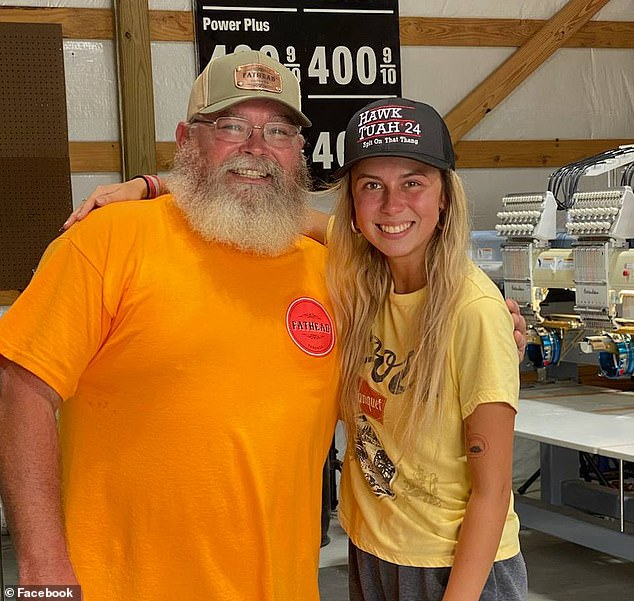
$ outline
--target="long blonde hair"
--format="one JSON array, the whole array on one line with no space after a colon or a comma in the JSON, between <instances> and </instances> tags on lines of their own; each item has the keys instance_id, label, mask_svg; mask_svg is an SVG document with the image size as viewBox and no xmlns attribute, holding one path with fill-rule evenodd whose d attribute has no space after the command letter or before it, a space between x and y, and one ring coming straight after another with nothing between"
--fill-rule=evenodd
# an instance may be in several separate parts
<instances>
[{"instance_id":1,"label":"long blonde hair","mask_svg":"<svg viewBox=\"0 0 634 601\"><path fill-rule=\"evenodd\" d=\"M469 217L465 193L460 179L453 170L442 171L442 193L447 201L441 224L435 231L427 247L424 264L427 284L427 295L418 313L420 317L413 330L414 357L408 380L410 411L402 413L398 423L406 448L412 446L421 432L440 434L439 426L442 416L442 385L454 308L461 291L467 268L467 251L469 240ZM349 173L335 187L338 197L333 228L329 238L329 257L327 280L335 310L342 366L341 395L341 412L350 437L354 435L354 423L359 410L359 378L364 364L372 353L371 338L372 328L378 312L387 300L393 282L386 257L361 236L352 231L351 223L356 222L351 186L351 177Z\"/></svg>"}]
</instances>

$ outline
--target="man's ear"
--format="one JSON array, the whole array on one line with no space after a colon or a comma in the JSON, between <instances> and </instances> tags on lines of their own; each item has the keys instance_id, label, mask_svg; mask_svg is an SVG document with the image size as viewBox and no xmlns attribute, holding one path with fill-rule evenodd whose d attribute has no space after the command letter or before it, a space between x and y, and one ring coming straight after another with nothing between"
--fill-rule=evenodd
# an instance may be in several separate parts
<instances>
[{"instance_id":1,"label":"man's ear","mask_svg":"<svg viewBox=\"0 0 634 601\"><path fill-rule=\"evenodd\" d=\"M189 125L191 124L182 121L178 123L176 131L176 139L177 147L180 148L189 140L190 134L190 130Z\"/></svg>"}]
</instances>

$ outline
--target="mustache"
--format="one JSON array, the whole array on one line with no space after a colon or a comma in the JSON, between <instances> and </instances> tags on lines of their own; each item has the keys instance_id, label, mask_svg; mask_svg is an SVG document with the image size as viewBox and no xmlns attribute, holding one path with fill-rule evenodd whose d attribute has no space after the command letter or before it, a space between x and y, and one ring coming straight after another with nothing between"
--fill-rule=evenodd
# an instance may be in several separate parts
<instances>
[{"instance_id":1,"label":"mustache","mask_svg":"<svg viewBox=\"0 0 634 601\"><path fill-rule=\"evenodd\" d=\"M218 166L216 174L222 176L232 172L247 170L257 172L265 176L271 177L274 183L279 183L286 175L278 163L272 159L265 157L243 156L235 156L228 159Z\"/></svg>"}]
</instances>

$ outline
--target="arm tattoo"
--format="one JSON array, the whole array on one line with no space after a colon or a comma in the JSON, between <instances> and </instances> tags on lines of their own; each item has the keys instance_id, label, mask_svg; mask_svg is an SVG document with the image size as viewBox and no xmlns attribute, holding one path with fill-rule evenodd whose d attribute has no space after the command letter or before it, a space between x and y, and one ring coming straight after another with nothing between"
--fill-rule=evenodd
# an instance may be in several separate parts
<instances>
[{"instance_id":1,"label":"arm tattoo","mask_svg":"<svg viewBox=\"0 0 634 601\"><path fill-rule=\"evenodd\" d=\"M483 457L487 452L489 447L488 443L486 439L483 435L477 434L469 434L467 441L467 456L474 458Z\"/></svg>"}]
</instances>

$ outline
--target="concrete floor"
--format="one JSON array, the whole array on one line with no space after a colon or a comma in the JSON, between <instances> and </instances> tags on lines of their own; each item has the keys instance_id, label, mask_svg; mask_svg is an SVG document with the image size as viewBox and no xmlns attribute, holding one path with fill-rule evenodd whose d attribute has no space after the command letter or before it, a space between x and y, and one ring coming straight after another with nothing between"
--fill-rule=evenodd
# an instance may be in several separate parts
<instances>
[{"instance_id":1,"label":"concrete floor","mask_svg":"<svg viewBox=\"0 0 634 601\"><path fill-rule=\"evenodd\" d=\"M634 564L530 530L521 530L522 549L527 563L529 578L529 601L628 601L634 598ZM331 543L322 548L319 578L322 601L347 601L347 539L334 515L329 532ZM2 538L5 584L13 584L16 580L15 560L8 536Z\"/></svg>"}]
</instances>

